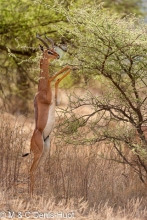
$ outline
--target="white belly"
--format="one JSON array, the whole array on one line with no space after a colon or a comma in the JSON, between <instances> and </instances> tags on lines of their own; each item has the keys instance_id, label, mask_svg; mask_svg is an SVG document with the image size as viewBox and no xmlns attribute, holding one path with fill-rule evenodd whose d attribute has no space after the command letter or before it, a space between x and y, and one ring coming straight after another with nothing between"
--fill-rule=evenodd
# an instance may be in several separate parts
<instances>
[{"instance_id":1,"label":"white belly","mask_svg":"<svg viewBox=\"0 0 147 220\"><path fill-rule=\"evenodd\" d=\"M43 134L44 139L46 139L46 137L48 137L52 131L54 127L55 121L55 102L53 101L51 105L49 107L48 119L46 125L44 129Z\"/></svg>"}]
</instances>

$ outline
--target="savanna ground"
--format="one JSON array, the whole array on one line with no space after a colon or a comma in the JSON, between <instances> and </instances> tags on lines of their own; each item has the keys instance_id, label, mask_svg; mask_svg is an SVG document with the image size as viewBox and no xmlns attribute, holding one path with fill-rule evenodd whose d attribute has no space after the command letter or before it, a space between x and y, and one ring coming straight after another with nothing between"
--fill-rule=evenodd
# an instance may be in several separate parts
<instances>
[{"instance_id":1,"label":"savanna ground","mask_svg":"<svg viewBox=\"0 0 147 220\"><path fill-rule=\"evenodd\" d=\"M114 154L113 148L106 143L92 146L78 146L66 145L62 141L56 140L56 130L52 134L52 143L49 155L44 166L37 170L34 196L31 200L29 193L29 180L28 176L31 163L31 156L22 159L22 154L28 151L30 139L34 126L34 119L31 117L27 117L20 115L14 116L1 110L0 117L0 133L1 149L0 160L1 174L0 203L1 219L16 219L20 218L25 219L78 219L117 220L121 219L126 220L147 220L147 189L139 179L138 175L127 165L122 164L112 160L105 160L100 156ZM66 99L61 107L66 107L68 98L64 95L61 99ZM91 112L89 107L81 109L81 113L86 112ZM55 122L58 123L58 116ZM77 90L79 94L82 91Z\"/></svg>"}]
</instances>

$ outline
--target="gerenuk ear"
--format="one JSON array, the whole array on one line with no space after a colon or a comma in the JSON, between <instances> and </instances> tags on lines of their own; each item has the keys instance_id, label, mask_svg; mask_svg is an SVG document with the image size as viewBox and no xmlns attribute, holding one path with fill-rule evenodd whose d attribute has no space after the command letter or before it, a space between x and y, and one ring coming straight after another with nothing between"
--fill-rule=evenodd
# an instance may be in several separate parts
<instances>
[{"instance_id":1,"label":"gerenuk ear","mask_svg":"<svg viewBox=\"0 0 147 220\"><path fill-rule=\"evenodd\" d=\"M44 51L44 50L43 46L39 44L39 47L42 52Z\"/></svg>"}]
</instances>

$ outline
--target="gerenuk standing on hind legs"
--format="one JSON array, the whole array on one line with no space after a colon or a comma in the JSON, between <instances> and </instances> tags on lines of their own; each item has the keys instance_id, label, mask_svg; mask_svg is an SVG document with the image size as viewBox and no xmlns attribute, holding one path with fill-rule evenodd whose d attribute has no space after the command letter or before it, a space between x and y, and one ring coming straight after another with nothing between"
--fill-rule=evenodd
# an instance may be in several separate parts
<instances>
[{"instance_id":1,"label":"gerenuk standing on hind legs","mask_svg":"<svg viewBox=\"0 0 147 220\"><path fill-rule=\"evenodd\" d=\"M40 44L40 48L42 52L42 56L40 60L40 77L38 85L38 91L36 95L34 100L35 118L35 128L31 139L30 150L33 152L34 156L32 165L30 171L30 190L31 196L33 195L33 191L35 178L35 172L36 170L46 158L48 154L50 145L50 135L53 129L55 121L55 105L59 104L59 101L58 86L61 80L68 75L73 67L71 66L66 66L58 72L53 76L49 76L49 65L51 60L58 59L60 58L59 54L56 53L54 48L54 44L52 40L51 39L46 37L47 41L51 43L52 47L49 47L47 42L44 40L38 35L37 34L37 38L43 43L46 48L45 48L41 45ZM53 95L51 87L51 82L60 74L62 73L65 72L62 77L58 79L55 83L55 95ZM27 157L28 154L23 155Z\"/></svg>"}]
</instances>

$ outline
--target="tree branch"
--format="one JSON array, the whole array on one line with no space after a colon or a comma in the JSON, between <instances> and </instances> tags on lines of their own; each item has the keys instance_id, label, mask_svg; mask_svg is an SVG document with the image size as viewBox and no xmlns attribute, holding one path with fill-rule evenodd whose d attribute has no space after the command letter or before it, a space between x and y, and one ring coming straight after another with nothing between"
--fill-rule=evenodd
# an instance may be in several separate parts
<instances>
[{"instance_id":1,"label":"tree branch","mask_svg":"<svg viewBox=\"0 0 147 220\"><path fill-rule=\"evenodd\" d=\"M33 56L31 55L37 51L37 49L29 49L29 51L18 50L9 48L12 53L19 55L28 56ZM0 50L2 50L8 52L8 48L6 46L2 45L0 45Z\"/></svg>"}]
</instances>

